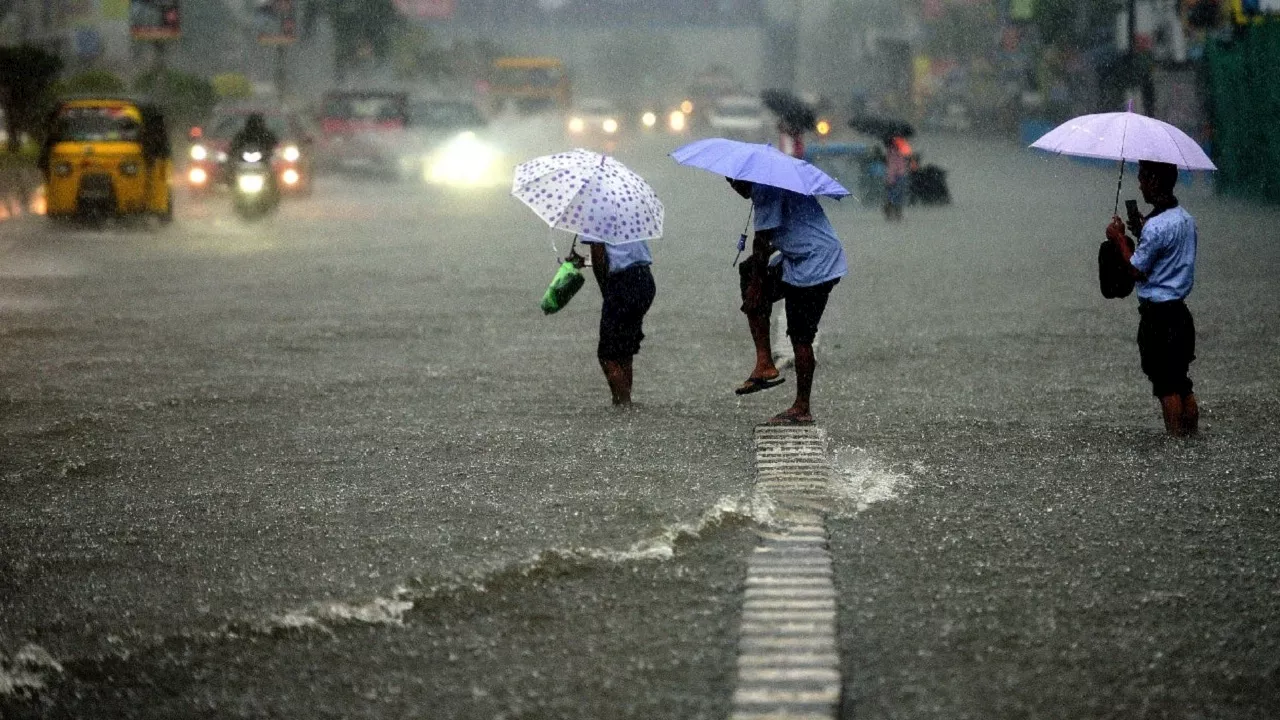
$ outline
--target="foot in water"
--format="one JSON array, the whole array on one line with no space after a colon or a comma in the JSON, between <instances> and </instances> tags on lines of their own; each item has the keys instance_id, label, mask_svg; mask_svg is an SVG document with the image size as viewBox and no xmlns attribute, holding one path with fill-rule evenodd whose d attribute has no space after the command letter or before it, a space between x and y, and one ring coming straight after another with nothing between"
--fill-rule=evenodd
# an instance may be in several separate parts
<instances>
[{"instance_id":1,"label":"foot in water","mask_svg":"<svg viewBox=\"0 0 1280 720\"><path fill-rule=\"evenodd\" d=\"M782 425L813 425L815 421L813 417L810 413L792 408L774 416L763 424L775 426Z\"/></svg>"}]
</instances>

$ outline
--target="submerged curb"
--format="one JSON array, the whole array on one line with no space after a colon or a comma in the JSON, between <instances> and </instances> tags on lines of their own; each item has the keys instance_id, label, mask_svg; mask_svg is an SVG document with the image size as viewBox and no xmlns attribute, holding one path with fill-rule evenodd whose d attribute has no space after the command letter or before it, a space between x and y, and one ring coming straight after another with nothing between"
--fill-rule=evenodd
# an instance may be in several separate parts
<instances>
[{"instance_id":1,"label":"submerged curb","mask_svg":"<svg viewBox=\"0 0 1280 720\"><path fill-rule=\"evenodd\" d=\"M757 495L767 497L778 508L779 530L761 533L761 541L749 558L737 664L737 685L733 698L733 720L830 720L836 716L841 686L836 638L836 598L826 532L821 513L829 496L828 483L831 471L825 431L814 427L784 428L761 426L755 429Z\"/></svg>"}]
</instances>

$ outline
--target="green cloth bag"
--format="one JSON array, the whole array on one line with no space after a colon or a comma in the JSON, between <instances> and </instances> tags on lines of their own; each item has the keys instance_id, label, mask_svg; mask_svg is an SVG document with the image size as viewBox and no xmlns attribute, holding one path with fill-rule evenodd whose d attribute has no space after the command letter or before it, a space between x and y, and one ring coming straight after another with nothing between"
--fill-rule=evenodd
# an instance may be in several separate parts
<instances>
[{"instance_id":1,"label":"green cloth bag","mask_svg":"<svg viewBox=\"0 0 1280 720\"><path fill-rule=\"evenodd\" d=\"M542 298L540 306L545 315L557 312L567 305L571 299L585 283L585 278L573 262L565 261L561 265Z\"/></svg>"}]
</instances>

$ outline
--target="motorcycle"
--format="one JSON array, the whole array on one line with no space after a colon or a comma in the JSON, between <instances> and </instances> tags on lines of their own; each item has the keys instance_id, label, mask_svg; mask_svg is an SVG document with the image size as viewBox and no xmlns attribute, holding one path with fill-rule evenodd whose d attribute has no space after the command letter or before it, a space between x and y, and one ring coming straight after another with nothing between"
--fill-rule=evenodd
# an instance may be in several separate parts
<instances>
[{"instance_id":1,"label":"motorcycle","mask_svg":"<svg viewBox=\"0 0 1280 720\"><path fill-rule=\"evenodd\" d=\"M248 220L262 217L274 211L279 206L279 193L268 154L259 149L246 149L236 161L232 177L233 206L241 218Z\"/></svg>"}]
</instances>

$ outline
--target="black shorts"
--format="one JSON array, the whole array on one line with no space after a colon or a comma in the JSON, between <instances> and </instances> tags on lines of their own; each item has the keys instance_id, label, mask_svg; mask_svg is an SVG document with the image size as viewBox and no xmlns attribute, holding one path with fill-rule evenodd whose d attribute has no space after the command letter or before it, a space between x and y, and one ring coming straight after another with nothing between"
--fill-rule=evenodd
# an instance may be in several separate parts
<instances>
[{"instance_id":1,"label":"black shorts","mask_svg":"<svg viewBox=\"0 0 1280 720\"><path fill-rule=\"evenodd\" d=\"M1186 396L1192 392L1193 386L1188 374L1190 364L1195 358L1195 331L1192 315L1183 301L1155 302L1139 300L1140 321L1137 339L1140 353L1142 369L1152 383L1153 394L1157 397L1173 395Z\"/></svg>"},{"instance_id":2,"label":"black shorts","mask_svg":"<svg viewBox=\"0 0 1280 720\"><path fill-rule=\"evenodd\" d=\"M768 267L763 278L762 293L769 306L765 314L771 314L771 305L782 299L786 300L787 333L795 344L812 344L816 337L819 322L825 310L830 291L839 282L838 278L815 286L799 287L783 282L781 263ZM739 264L740 280L740 291L744 299L750 276L757 261L754 256Z\"/></svg>"},{"instance_id":3,"label":"black shorts","mask_svg":"<svg viewBox=\"0 0 1280 720\"><path fill-rule=\"evenodd\" d=\"M649 265L636 265L616 273L608 274L603 289L603 302L597 355L600 360L619 361L629 359L638 353L643 339L642 322L655 297L656 288Z\"/></svg>"}]
</instances>

